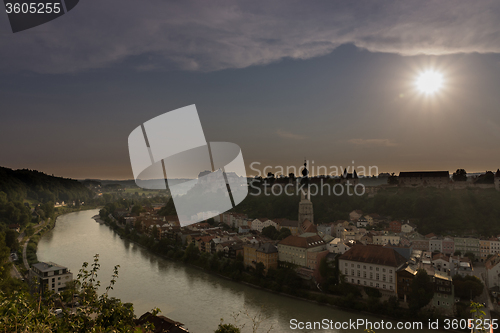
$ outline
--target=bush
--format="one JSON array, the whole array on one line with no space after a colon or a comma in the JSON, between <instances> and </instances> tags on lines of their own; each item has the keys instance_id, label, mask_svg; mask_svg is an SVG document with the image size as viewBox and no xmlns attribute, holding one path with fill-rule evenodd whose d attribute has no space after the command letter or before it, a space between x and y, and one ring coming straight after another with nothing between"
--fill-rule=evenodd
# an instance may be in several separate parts
<instances>
[{"instance_id":1,"label":"bush","mask_svg":"<svg viewBox=\"0 0 500 333\"><path fill-rule=\"evenodd\" d=\"M365 286L364 289L365 293L370 297L375 298L380 298L382 295L378 289L370 287Z\"/></svg>"}]
</instances>

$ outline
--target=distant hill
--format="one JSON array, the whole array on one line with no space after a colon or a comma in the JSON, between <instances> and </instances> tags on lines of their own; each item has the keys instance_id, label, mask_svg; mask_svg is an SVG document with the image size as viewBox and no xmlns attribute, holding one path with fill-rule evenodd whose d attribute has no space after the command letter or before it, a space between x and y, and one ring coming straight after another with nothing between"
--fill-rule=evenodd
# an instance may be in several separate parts
<instances>
[{"instance_id":1,"label":"distant hill","mask_svg":"<svg viewBox=\"0 0 500 333\"><path fill-rule=\"evenodd\" d=\"M35 200L40 202L73 201L77 199L84 201L92 196L92 192L81 183L76 180L66 178L50 176L44 173L38 171L25 169L19 170L13 170L8 168L0 167L0 192L4 192L10 201L21 201L25 199Z\"/></svg>"}]
</instances>

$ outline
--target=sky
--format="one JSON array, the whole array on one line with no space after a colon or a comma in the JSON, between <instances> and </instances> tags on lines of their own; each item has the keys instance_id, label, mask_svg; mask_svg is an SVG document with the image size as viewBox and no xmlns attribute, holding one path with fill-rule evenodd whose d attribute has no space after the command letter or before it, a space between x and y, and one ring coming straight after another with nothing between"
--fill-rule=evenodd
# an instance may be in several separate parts
<instances>
[{"instance_id":1,"label":"sky","mask_svg":"<svg viewBox=\"0 0 500 333\"><path fill-rule=\"evenodd\" d=\"M288 166L299 167L305 159L332 170L352 166L386 172L466 169L468 173L499 169L500 115L500 3L496 1L290 1L216 1L108 0L104 1L82 1L71 12L49 23L15 34L10 30L7 15L0 13L0 166L17 169L26 168L70 178L133 179L128 149L128 136L137 126L163 113L189 105L196 104L207 142L231 142L240 146L250 176ZM429 69L443 75L443 88L433 94L423 94L414 86L418 76Z\"/></svg>"}]
</instances>

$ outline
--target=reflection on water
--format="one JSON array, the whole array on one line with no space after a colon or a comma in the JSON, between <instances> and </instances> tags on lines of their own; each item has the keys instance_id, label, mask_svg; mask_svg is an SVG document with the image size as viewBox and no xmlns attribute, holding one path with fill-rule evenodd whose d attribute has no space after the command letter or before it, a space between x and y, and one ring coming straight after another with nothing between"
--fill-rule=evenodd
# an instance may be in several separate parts
<instances>
[{"instance_id":1,"label":"reflection on water","mask_svg":"<svg viewBox=\"0 0 500 333\"><path fill-rule=\"evenodd\" d=\"M337 321L345 321L350 319L365 318L376 321L376 317L364 316L302 301L253 288L218 277L184 264L164 259L150 253L132 242L122 239L106 226L97 223L90 218L97 214L98 210L93 210L73 213L59 217L55 229L45 234L39 242L38 257L40 261L52 261L70 268L75 277L84 261L91 262L97 252L100 256L101 269L98 278L101 282L101 293L111 278L114 265L120 265L118 281L110 295L134 304L135 312L139 315L156 307L160 308L164 315L185 324L190 331L196 333L214 332L221 317L227 322L232 320L231 314L246 309L253 314L263 311L270 317L264 324L275 326L273 332L339 332L335 330L290 330L290 320L294 318L300 321L320 321L325 318ZM363 332L363 330L347 330L351 332Z\"/></svg>"}]
</instances>

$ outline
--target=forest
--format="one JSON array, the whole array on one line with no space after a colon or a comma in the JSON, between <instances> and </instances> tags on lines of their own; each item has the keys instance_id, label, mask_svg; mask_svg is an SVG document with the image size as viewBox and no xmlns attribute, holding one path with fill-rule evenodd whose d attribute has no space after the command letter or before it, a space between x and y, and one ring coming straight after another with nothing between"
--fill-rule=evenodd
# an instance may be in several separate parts
<instances>
[{"instance_id":1,"label":"forest","mask_svg":"<svg viewBox=\"0 0 500 333\"><path fill-rule=\"evenodd\" d=\"M22 170L16 170L0 167L0 226L7 226L11 224L17 224L24 226L33 219L31 208L39 204L43 206L41 211L47 211L53 208L55 202L85 201L92 198L92 192L79 182L75 180L51 176L45 174L41 172L24 169Z\"/></svg>"},{"instance_id":2,"label":"forest","mask_svg":"<svg viewBox=\"0 0 500 333\"><path fill-rule=\"evenodd\" d=\"M491 236L500 234L500 192L493 189L468 189L456 190L432 188L405 188L393 187L379 190L376 195L350 196L346 194L339 196L332 195L314 196L310 197L314 208L314 222L317 224L333 222L337 220L347 220L351 211L357 209L362 210L365 214L374 213L389 217L394 220L404 220L411 219L418 227L419 232L423 234L432 233L444 235L472 235ZM247 214L251 218L280 218L297 219L300 197L296 195L292 196L284 195L276 196L262 194L257 196L249 194L245 200L235 207L234 211Z\"/></svg>"}]
</instances>

